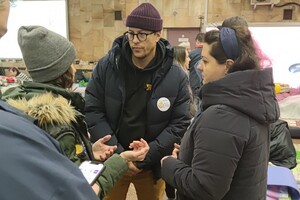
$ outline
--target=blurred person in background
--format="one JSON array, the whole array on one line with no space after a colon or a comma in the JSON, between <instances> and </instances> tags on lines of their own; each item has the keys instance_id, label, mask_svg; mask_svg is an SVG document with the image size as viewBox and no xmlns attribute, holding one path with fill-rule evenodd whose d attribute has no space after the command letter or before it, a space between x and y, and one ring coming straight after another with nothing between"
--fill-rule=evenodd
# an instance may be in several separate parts
<instances>
[{"instance_id":1,"label":"blurred person in background","mask_svg":"<svg viewBox=\"0 0 300 200\"><path fill-rule=\"evenodd\" d=\"M189 64L189 78L190 84L192 91L193 95L194 103L196 107L196 112L199 111L200 111L200 106L201 102L199 96L200 89L202 85L202 77L201 73L202 73L198 68L199 64L200 66L202 48L203 46L203 42L205 33L198 33L195 39L195 49L189 52L190 61Z\"/></svg>"}]
</instances>

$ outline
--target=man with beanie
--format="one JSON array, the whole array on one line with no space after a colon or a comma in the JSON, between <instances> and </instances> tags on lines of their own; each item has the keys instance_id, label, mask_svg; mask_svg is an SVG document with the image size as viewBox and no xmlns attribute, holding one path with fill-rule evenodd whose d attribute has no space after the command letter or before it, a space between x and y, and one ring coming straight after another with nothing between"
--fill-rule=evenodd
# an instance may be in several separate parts
<instances>
[{"instance_id":1,"label":"man with beanie","mask_svg":"<svg viewBox=\"0 0 300 200\"><path fill-rule=\"evenodd\" d=\"M157 9L149 3L143 3L134 9L126 19L127 31L115 40L111 49L107 55L100 59L94 70L86 90L85 97L86 103L85 107L86 119L93 142L108 134L112 135L112 139L107 143L111 145L117 145L117 154L127 150L130 141L144 138L149 143L150 149L144 161L138 162L130 162L129 170L108 194L105 199L122 200L126 198L129 184L133 183L137 192L138 199L145 200L163 199L164 191L164 184L160 172L160 161L163 156L171 153L175 143L179 143L190 122L188 78L181 68L173 64L173 52L167 40L161 38L162 24L163 22Z\"/></svg>"}]
</instances>

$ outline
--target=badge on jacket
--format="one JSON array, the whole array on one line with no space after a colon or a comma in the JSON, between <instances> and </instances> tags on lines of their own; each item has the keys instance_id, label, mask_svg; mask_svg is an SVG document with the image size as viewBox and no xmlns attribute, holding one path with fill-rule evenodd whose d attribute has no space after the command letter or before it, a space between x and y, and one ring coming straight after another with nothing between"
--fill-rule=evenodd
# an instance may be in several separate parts
<instances>
[{"instance_id":1,"label":"badge on jacket","mask_svg":"<svg viewBox=\"0 0 300 200\"><path fill-rule=\"evenodd\" d=\"M151 91L152 88L152 84L146 83L145 88L146 91Z\"/></svg>"},{"instance_id":2,"label":"badge on jacket","mask_svg":"<svg viewBox=\"0 0 300 200\"><path fill-rule=\"evenodd\" d=\"M170 101L169 99L165 97L160 97L162 98L158 99L157 104L158 109L163 112L167 111L170 107L171 103L170 105Z\"/></svg>"}]
</instances>

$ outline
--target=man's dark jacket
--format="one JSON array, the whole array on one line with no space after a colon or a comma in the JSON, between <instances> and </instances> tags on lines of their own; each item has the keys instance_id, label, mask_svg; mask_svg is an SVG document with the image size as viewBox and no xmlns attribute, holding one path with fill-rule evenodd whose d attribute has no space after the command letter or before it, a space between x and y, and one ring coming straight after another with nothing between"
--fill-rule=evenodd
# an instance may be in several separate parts
<instances>
[{"instance_id":1,"label":"man's dark jacket","mask_svg":"<svg viewBox=\"0 0 300 200\"><path fill-rule=\"evenodd\" d=\"M151 85L151 94L149 97L146 108L146 134L144 139L149 143L150 149L144 161L138 163L138 167L142 169L155 169L157 178L160 176L160 160L163 156L171 153L175 142L179 142L186 130L190 122L189 109L189 103L188 80L183 70L173 64L173 52L168 42L163 39L159 39L158 46L164 54L162 65L155 70L152 76ZM128 40L121 36L115 40L112 48L107 55L100 60L94 70L86 90L85 98L86 102L85 108L86 118L91 136L91 140L95 141L108 134L113 135L108 144L113 145L118 145L118 152L125 150L120 144L118 135L121 116L124 109L125 95L126 94L124 76L122 69L123 65L122 50L122 46ZM170 107L165 111L160 111L158 108L160 100L164 97L170 101Z\"/></svg>"},{"instance_id":2,"label":"man's dark jacket","mask_svg":"<svg viewBox=\"0 0 300 200\"><path fill-rule=\"evenodd\" d=\"M269 158L269 151L270 139L269 124L275 122L279 116L279 110L277 102L275 98L273 79L271 68L263 70L249 70L231 73L227 75L223 78L203 85L201 89L203 111L200 116L195 118L192 125L182 139L178 160L170 157L164 160L162 168L162 177L171 185L177 189L177 200L213 200L217 199L228 200L261 200L266 199L267 179L267 169Z\"/></svg>"}]
</instances>

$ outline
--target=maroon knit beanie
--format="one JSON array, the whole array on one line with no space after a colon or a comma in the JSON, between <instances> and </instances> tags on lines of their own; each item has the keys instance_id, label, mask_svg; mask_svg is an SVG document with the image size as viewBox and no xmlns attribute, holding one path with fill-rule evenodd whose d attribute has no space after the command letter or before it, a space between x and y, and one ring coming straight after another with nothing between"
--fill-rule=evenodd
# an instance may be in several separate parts
<instances>
[{"instance_id":1,"label":"maroon knit beanie","mask_svg":"<svg viewBox=\"0 0 300 200\"><path fill-rule=\"evenodd\" d=\"M161 31L162 29L162 24L163 20L162 20L158 11L152 4L148 3L143 3L140 5L132 11L130 15L127 16L126 22L126 26L129 27L136 28L153 31Z\"/></svg>"}]
</instances>

